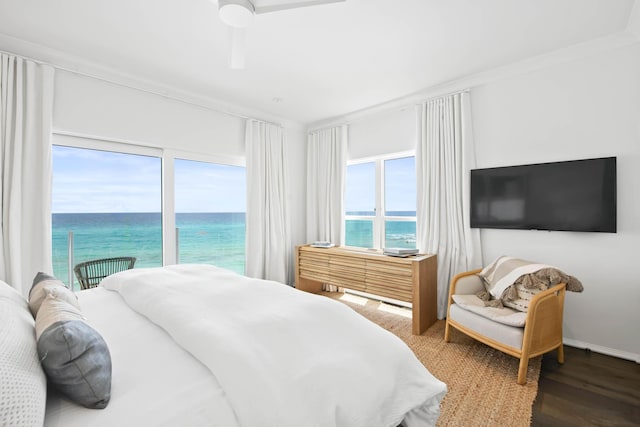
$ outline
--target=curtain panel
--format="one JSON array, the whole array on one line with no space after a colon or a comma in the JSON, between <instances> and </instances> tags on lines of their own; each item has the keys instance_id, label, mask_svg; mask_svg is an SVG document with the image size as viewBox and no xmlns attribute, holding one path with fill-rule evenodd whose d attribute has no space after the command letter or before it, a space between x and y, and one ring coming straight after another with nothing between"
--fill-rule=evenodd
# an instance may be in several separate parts
<instances>
[{"instance_id":1,"label":"curtain panel","mask_svg":"<svg viewBox=\"0 0 640 427\"><path fill-rule=\"evenodd\" d=\"M307 231L306 236L308 242L319 241L329 241L338 245L343 241L344 233L344 191L346 171L348 131L347 125L340 126L315 132L308 134L307 155L307 199L306 203L307 215Z\"/></svg>"},{"instance_id":2,"label":"curtain panel","mask_svg":"<svg viewBox=\"0 0 640 427\"><path fill-rule=\"evenodd\" d=\"M52 273L51 212L51 184L52 176L51 141L54 77L53 67L0 52L0 190L1 216L0 239L0 279L8 283L26 296L38 271Z\"/></svg>"},{"instance_id":3,"label":"curtain panel","mask_svg":"<svg viewBox=\"0 0 640 427\"><path fill-rule=\"evenodd\" d=\"M290 246L290 233L287 219L286 182L285 166L286 162L283 131L282 127L260 121L249 119L246 124L245 141L246 145L247 179L246 247L246 257L245 272L247 276L257 278L277 281L285 284L289 284L289 260L292 256Z\"/></svg>"},{"instance_id":4,"label":"curtain panel","mask_svg":"<svg viewBox=\"0 0 640 427\"><path fill-rule=\"evenodd\" d=\"M470 201L470 170L475 167L475 162L469 93L458 93L429 101L417 107L418 141L416 152L417 198L417 243L422 252L437 254L438 259L437 310L439 319L443 319L446 315L449 284L455 274L482 266L482 257L479 229L471 229L469 217Z\"/></svg>"}]
</instances>

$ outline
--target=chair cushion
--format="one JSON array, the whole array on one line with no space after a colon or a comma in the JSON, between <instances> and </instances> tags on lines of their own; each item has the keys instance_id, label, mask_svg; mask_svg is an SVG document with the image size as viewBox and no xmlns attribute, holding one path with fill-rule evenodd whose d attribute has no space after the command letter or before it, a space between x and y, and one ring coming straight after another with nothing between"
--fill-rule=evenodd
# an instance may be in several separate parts
<instances>
[{"instance_id":1,"label":"chair cushion","mask_svg":"<svg viewBox=\"0 0 640 427\"><path fill-rule=\"evenodd\" d=\"M506 325L489 319L471 311L462 308L457 304L451 304L449 312L449 319L456 322L469 329L483 336L512 347L518 350L522 350L522 344L524 333L524 328Z\"/></svg>"},{"instance_id":2,"label":"chair cushion","mask_svg":"<svg viewBox=\"0 0 640 427\"><path fill-rule=\"evenodd\" d=\"M63 298L59 298L55 290L45 289L47 296L42 302L36 318L36 334L38 355L51 384L73 401L89 408L100 409L106 407L110 399L112 367L110 353L106 343L100 334L85 322L80 310Z\"/></svg>"},{"instance_id":3,"label":"chair cushion","mask_svg":"<svg viewBox=\"0 0 640 427\"><path fill-rule=\"evenodd\" d=\"M513 308L501 307L502 308L485 306L485 302L475 295L451 295L455 303L462 308L475 313L496 322L511 326L520 327L524 327L526 319L526 313L512 309Z\"/></svg>"},{"instance_id":4,"label":"chair cushion","mask_svg":"<svg viewBox=\"0 0 640 427\"><path fill-rule=\"evenodd\" d=\"M0 280L0 426L43 426L46 403L46 391L47 387L46 378L37 355L34 321L25 298L14 289Z\"/></svg>"}]
</instances>

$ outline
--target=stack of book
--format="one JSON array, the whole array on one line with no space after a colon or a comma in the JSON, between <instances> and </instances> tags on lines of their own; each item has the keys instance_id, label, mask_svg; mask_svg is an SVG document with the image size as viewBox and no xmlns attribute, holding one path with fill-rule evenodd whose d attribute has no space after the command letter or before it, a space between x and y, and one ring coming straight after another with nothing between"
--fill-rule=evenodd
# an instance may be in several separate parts
<instances>
[{"instance_id":1,"label":"stack of book","mask_svg":"<svg viewBox=\"0 0 640 427\"><path fill-rule=\"evenodd\" d=\"M327 241L316 241L312 243L311 244L312 247L323 248L330 248L335 246L336 245L332 243Z\"/></svg>"},{"instance_id":2,"label":"stack of book","mask_svg":"<svg viewBox=\"0 0 640 427\"><path fill-rule=\"evenodd\" d=\"M384 248L383 253L383 254L391 256L402 257L406 257L418 254L418 249L404 248Z\"/></svg>"}]
</instances>

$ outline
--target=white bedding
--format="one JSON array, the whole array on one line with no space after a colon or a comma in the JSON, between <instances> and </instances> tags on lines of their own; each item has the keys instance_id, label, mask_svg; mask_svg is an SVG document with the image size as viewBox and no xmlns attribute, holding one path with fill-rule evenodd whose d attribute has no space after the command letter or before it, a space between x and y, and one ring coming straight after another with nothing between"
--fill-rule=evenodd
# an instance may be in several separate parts
<instances>
[{"instance_id":1,"label":"white bedding","mask_svg":"<svg viewBox=\"0 0 640 427\"><path fill-rule=\"evenodd\" d=\"M302 292L278 283L247 278L212 266L179 265L161 268L128 270L105 279L99 289L85 292L81 299L83 311L109 344L114 367L111 403L104 411L93 411L75 407L72 412L92 425L145 425L294 426L394 427L402 421L407 426L434 425L439 413L439 404L447 387L427 371L404 343L394 335L373 324L342 304L323 297ZM70 404L52 398L47 410L47 425L73 426L62 412L69 412ZM102 306L112 302L119 309L93 317L90 305ZM165 417L173 412L173 420Z\"/></svg>"},{"instance_id":2,"label":"white bedding","mask_svg":"<svg viewBox=\"0 0 640 427\"><path fill-rule=\"evenodd\" d=\"M58 395L49 387L44 426L49 427L177 426L194 427L206 426L231 427L239 425L216 379L205 366L176 344L166 332L129 308L118 294L102 288L94 288L77 293L83 314L87 317L87 321L99 331L109 346L113 367L111 399L106 409L100 410L84 408Z\"/></svg>"}]
</instances>

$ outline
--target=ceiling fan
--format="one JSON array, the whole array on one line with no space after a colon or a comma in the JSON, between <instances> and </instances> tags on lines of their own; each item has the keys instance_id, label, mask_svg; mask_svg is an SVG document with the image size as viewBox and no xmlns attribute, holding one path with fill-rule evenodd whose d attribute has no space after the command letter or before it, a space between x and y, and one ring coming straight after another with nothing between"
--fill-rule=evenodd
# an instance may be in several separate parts
<instances>
[{"instance_id":1,"label":"ceiling fan","mask_svg":"<svg viewBox=\"0 0 640 427\"><path fill-rule=\"evenodd\" d=\"M250 24L256 14L268 13L297 8L332 3L343 2L347 0L210 0L218 4L218 8L220 19L231 29L230 46L230 60L229 64L231 69L240 69L244 68L245 60L245 45L246 29Z\"/></svg>"}]
</instances>

